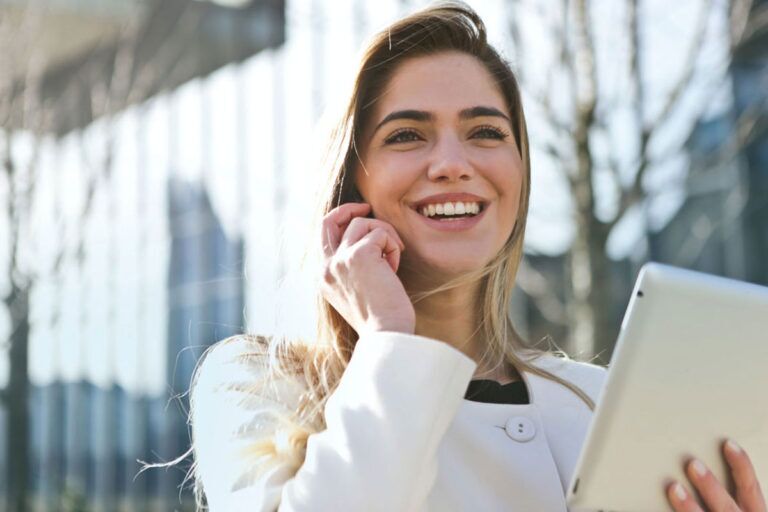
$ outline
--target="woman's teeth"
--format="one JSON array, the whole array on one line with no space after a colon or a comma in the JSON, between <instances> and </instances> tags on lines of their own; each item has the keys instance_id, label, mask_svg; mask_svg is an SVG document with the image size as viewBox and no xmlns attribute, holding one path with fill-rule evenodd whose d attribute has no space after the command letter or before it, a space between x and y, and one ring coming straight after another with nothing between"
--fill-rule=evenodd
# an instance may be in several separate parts
<instances>
[{"instance_id":1,"label":"woman's teeth","mask_svg":"<svg viewBox=\"0 0 768 512\"><path fill-rule=\"evenodd\" d=\"M479 213L481 208L479 202L445 202L447 203L431 204L423 206L418 210L421 214L427 217L441 216L442 218L456 216L473 216Z\"/></svg>"}]
</instances>

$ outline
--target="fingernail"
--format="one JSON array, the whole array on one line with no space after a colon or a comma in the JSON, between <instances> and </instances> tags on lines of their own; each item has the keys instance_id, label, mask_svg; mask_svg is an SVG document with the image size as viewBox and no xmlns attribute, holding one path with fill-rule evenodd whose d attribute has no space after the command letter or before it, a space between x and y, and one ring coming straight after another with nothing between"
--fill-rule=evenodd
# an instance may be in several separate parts
<instances>
[{"instance_id":1,"label":"fingernail","mask_svg":"<svg viewBox=\"0 0 768 512\"><path fill-rule=\"evenodd\" d=\"M730 439L729 438L726 442L726 446L732 453L737 454L741 452L742 450L738 444L734 441Z\"/></svg>"},{"instance_id":2,"label":"fingernail","mask_svg":"<svg viewBox=\"0 0 768 512\"><path fill-rule=\"evenodd\" d=\"M673 491L678 500L683 500L686 498L687 494L685 490L681 484L680 483L676 483L675 482Z\"/></svg>"},{"instance_id":3,"label":"fingernail","mask_svg":"<svg viewBox=\"0 0 768 512\"><path fill-rule=\"evenodd\" d=\"M694 459L692 463L692 467L694 471L699 477L703 477L706 473L706 468L702 462L697 459Z\"/></svg>"}]
</instances>

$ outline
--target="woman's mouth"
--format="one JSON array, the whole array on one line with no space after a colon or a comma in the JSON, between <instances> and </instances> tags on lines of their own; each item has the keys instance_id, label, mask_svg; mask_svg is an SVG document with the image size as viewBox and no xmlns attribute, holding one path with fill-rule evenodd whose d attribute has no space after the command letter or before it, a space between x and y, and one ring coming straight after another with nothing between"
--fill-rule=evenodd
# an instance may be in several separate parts
<instances>
[{"instance_id":1,"label":"woman's mouth","mask_svg":"<svg viewBox=\"0 0 768 512\"><path fill-rule=\"evenodd\" d=\"M418 205L420 207L414 209L419 218L421 218L426 225L435 230L452 233L470 230L481 221L487 211L488 204L478 201L451 201L449 202L430 203Z\"/></svg>"}]
</instances>

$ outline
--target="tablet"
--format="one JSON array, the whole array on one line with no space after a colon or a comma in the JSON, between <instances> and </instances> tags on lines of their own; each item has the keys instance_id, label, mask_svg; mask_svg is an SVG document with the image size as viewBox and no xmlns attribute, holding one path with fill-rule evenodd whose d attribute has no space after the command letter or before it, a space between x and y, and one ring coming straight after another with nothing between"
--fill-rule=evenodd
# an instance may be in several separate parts
<instances>
[{"instance_id":1,"label":"tablet","mask_svg":"<svg viewBox=\"0 0 768 512\"><path fill-rule=\"evenodd\" d=\"M605 384L567 494L567 503L572 511L589 510L654 512L672 509L665 495L665 484L674 478L692 492L692 487L683 470L684 463L693 455L701 459L722 482L728 482L726 464L722 456L721 443L727 435L743 446L751 457L764 492L768 490L768 288L650 262L642 268L624 318Z\"/></svg>"}]
</instances>

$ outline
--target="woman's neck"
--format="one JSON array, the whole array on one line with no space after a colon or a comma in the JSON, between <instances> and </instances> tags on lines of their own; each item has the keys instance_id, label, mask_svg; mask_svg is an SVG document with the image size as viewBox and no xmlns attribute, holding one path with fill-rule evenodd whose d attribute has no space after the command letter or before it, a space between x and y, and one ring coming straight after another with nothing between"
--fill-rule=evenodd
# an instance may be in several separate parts
<instances>
[{"instance_id":1,"label":"woman's neck","mask_svg":"<svg viewBox=\"0 0 768 512\"><path fill-rule=\"evenodd\" d=\"M478 363L474 378L490 379L505 383L520 379L520 375L512 365L508 364L492 368L480 362L487 343L481 325L482 321L480 303L482 296L481 284L476 282L466 284L425 296L414 301L416 316L415 334L442 341L454 347ZM409 291L417 297L419 292Z\"/></svg>"},{"instance_id":2,"label":"woman's neck","mask_svg":"<svg viewBox=\"0 0 768 512\"><path fill-rule=\"evenodd\" d=\"M414 305L416 313L416 334L439 340L449 344L471 358L477 361L481 355L485 344L480 327L480 320L476 299L477 285L468 285L432 294L416 301Z\"/></svg>"}]
</instances>

